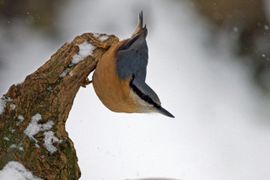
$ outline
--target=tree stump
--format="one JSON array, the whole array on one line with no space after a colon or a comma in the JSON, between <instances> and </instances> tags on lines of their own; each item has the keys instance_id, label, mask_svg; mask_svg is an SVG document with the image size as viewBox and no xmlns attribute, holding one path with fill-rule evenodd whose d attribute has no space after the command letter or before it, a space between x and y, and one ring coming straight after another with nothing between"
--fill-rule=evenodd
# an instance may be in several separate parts
<instances>
[{"instance_id":1,"label":"tree stump","mask_svg":"<svg viewBox=\"0 0 270 180\"><path fill-rule=\"evenodd\" d=\"M10 161L17 161L22 164L35 175L43 179L79 179L80 175L80 170L78 166L76 152L72 140L69 138L65 128L65 124L72 106L76 94L81 86L85 86L90 82L87 77L95 68L98 61L106 50L113 44L120 40L114 35L86 33L78 36L70 43L65 43L48 61L32 74L27 76L24 82L10 87L8 91L0 100L0 170Z\"/></svg>"}]
</instances>

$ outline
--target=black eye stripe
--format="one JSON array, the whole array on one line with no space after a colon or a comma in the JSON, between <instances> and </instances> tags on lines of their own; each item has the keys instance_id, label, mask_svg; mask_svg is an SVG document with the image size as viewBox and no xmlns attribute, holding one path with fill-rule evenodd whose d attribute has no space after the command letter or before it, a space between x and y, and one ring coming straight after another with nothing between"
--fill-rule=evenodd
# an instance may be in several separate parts
<instances>
[{"instance_id":1,"label":"black eye stripe","mask_svg":"<svg viewBox=\"0 0 270 180\"><path fill-rule=\"evenodd\" d=\"M134 75L132 75L132 78L130 82L130 86L133 91L142 99L146 102L154 106L155 108L159 109L162 107L156 103L148 96L143 93L132 83L134 79Z\"/></svg>"}]
</instances>

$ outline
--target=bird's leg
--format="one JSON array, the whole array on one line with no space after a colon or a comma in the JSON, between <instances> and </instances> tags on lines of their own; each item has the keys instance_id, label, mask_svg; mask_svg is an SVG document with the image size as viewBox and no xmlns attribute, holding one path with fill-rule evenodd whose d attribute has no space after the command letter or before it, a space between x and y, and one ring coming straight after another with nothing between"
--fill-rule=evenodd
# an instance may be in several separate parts
<instances>
[{"instance_id":1,"label":"bird's leg","mask_svg":"<svg viewBox=\"0 0 270 180\"><path fill-rule=\"evenodd\" d=\"M87 78L81 82L81 86L85 88L86 88L86 86L92 83L92 80L90 80Z\"/></svg>"}]
</instances>

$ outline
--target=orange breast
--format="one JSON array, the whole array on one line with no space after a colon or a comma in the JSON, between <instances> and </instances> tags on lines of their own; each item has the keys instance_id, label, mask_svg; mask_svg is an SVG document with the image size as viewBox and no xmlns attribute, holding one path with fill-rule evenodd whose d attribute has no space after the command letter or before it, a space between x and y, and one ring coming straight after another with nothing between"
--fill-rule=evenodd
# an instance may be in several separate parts
<instances>
[{"instance_id":1,"label":"orange breast","mask_svg":"<svg viewBox=\"0 0 270 180\"><path fill-rule=\"evenodd\" d=\"M139 112L140 110L139 106L134 100L131 94L131 90L129 86L130 78L125 80L121 80L118 76L116 70L116 51L123 42L122 41L117 44L112 46L102 57L99 61L93 76L93 85L96 93L99 98L106 107L113 111L118 112L125 112L129 113L134 112Z\"/></svg>"}]
</instances>

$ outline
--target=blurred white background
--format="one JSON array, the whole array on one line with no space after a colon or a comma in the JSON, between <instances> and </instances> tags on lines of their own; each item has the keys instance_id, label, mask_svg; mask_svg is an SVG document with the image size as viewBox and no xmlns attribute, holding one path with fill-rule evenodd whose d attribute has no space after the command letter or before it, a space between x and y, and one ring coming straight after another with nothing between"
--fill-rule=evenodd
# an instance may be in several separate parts
<instances>
[{"instance_id":1,"label":"blurred white background","mask_svg":"<svg viewBox=\"0 0 270 180\"><path fill-rule=\"evenodd\" d=\"M83 180L113 180L152 177L163 177L187 180L270 180L270 150L269 97L261 92L254 84L249 76L251 69L236 59L250 57L240 57L233 54L232 50L234 38L227 38L226 33L217 35L212 34L211 27L203 22L188 1L140 0L128 0L124 1L116 0L107 1L103 0L95 1L80 0L70 1L61 7L60 15L53 22L60 32L54 40L18 21L11 22L9 26L0 28L1 56L5 63L0 70L0 93L4 94L11 84L22 82L27 74L31 73L44 63L64 42L70 41L77 35L87 32L94 32L114 34L123 39L131 35L137 23L137 16L140 10L144 10L145 22L148 28L149 63L148 68L147 82L158 94L164 107L177 117L173 120L159 114L119 114L111 112L103 106L95 94L92 85L81 89L77 95L67 123L67 130L76 147ZM216 44L212 46L210 38L216 36Z\"/></svg>"}]
</instances>

